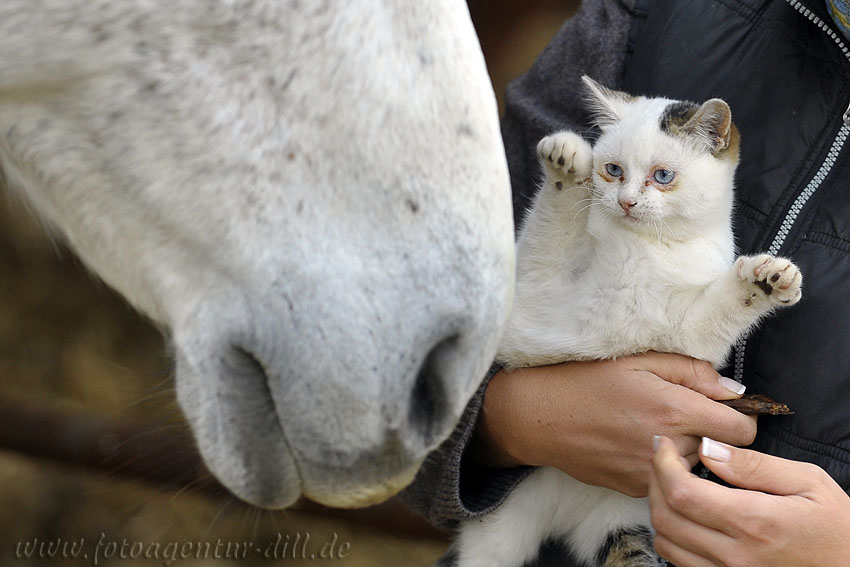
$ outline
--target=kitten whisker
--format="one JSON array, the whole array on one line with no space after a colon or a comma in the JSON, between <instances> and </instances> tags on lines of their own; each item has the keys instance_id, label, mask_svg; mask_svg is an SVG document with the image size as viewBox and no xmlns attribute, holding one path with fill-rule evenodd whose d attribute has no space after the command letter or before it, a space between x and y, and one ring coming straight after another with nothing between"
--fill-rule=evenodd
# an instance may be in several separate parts
<instances>
[{"instance_id":1,"label":"kitten whisker","mask_svg":"<svg viewBox=\"0 0 850 567\"><path fill-rule=\"evenodd\" d=\"M671 235L671 237L674 241L678 241L678 238L668 223L666 223L663 219L659 219L663 226L667 228Z\"/></svg>"},{"instance_id":2,"label":"kitten whisker","mask_svg":"<svg viewBox=\"0 0 850 567\"><path fill-rule=\"evenodd\" d=\"M654 226L659 243L662 242L663 238L662 230L663 226L662 225L663 221L662 219L659 223L658 220L653 220L653 226Z\"/></svg>"},{"instance_id":3,"label":"kitten whisker","mask_svg":"<svg viewBox=\"0 0 850 567\"><path fill-rule=\"evenodd\" d=\"M572 205L571 210L583 203L590 202L592 203L594 199L592 197L588 197L578 201Z\"/></svg>"},{"instance_id":4,"label":"kitten whisker","mask_svg":"<svg viewBox=\"0 0 850 567\"><path fill-rule=\"evenodd\" d=\"M584 211L596 204L593 200L587 199L583 200L578 203L584 202L590 200L591 202L583 207L578 211L575 214L573 218L573 223L575 223L579 215Z\"/></svg>"}]
</instances>

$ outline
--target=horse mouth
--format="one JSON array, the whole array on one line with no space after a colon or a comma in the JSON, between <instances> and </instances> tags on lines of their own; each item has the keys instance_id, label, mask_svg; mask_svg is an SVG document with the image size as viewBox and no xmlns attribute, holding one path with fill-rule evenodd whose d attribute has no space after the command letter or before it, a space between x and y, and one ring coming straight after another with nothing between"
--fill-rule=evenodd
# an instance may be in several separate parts
<instances>
[{"instance_id":1,"label":"horse mouth","mask_svg":"<svg viewBox=\"0 0 850 567\"><path fill-rule=\"evenodd\" d=\"M300 398L286 390L292 383L268 373L260 359L244 348L230 347L220 350L211 363L209 358L194 359L178 350L177 385L178 400L188 420L200 452L212 475L237 497L252 505L267 509L284 509L304 497L329 507L352 508L377 504L396 494L413 480L424 458L401 445L399 441L376 433L372 444L359 444L346 437L344 430L322 436L299 423L293 411L292 400ZM327 458L316 458L321 453Z\"/></svg>"}]
</instances>

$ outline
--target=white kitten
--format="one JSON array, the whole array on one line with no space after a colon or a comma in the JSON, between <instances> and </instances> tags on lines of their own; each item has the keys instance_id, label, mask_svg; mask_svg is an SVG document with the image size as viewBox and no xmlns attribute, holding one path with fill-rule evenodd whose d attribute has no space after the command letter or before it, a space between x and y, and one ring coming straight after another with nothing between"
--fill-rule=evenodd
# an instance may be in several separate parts
<instances>
[{"instance_id":1,"label":"white kitten","mask_svg":"<svg viewBox=\"0 0 850 567\"><path fill-rule=\"evenodd\" d=\"M537 148L547 176L527 217L519 239L515 306L497 358L508 367L540 365L571 360L606 359L652 350L685 354L721 365L736 340L777 306L794 304L801 298L801 273L790 261L765 255L735 258L732 229L733 178L738 159L738 135L727 103L716 98L699 105L660 98L635 97L611 90L583 77L601 134L593 148L574 132L561 132L542 139ZM647 503L604 488L586 485L552 467L537 469L513 491L501 507L484 518L463 523L454 552L461 567L519 567L534 560L543 542L552 541L565 545L577 559L589 565L644 567L656 564Z\"/></svg>"}]
</instances>

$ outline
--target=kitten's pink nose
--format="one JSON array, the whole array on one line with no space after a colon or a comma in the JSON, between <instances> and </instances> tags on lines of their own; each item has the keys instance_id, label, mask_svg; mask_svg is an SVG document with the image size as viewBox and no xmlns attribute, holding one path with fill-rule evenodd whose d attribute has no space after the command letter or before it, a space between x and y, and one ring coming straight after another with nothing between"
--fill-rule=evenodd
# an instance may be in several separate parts
<instances>
[{"instance_id":1,"label":"kitten's pink nose","mask_svg":"<svg viewBox=\"0 0 850 567\"><path fill-rule=\"evenodd\" d=\"M618 201L621 207L627 215L630 211L630 208L635 205L637 203L633 201L628 199L619 199Z\"/></svg>"}]
</instances>

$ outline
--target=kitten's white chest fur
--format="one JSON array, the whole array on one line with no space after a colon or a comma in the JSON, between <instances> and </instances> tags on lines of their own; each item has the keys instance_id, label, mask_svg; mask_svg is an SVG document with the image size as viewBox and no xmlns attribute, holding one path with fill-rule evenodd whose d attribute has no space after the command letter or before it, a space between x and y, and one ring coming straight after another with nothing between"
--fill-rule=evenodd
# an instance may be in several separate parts
<instances>
[{"instance_id":1,"label":"kitten's white chest fur","mask_svg":"<svg viewBox=\"0 0 850 567\"><path fill-rule=\"evenodd\" d=\"M713 337L692 326L697 322L688 316L708 285L718 279L733 263L731 232L693 239L670 246L661 244L652 238L619 233L623 228L612 226L605 241L589 235L573 249L551 264L551 269L535 266L518 276L515 308L499 352L500 360L510 366L526 366L573 360L611 358L652 350L689 354L719 364L725 357L731 344L727 332Z\"/></svg>"},{"instance_id":2,"label":"kitten's white chest fur","mask_svg":"<svg viewBox=\"0 0 850 567\"><path fill-rule=\"evenodd\" d=\"M682 353L720 365L737 339L777 306L796 304L801 295L801 274L790 261L765 255L735 259L731 219L738 138L728 105L715 98L701 105L662 99L648 99L611 91L585 77L590 103L602 132L593 148L576 133L562 132L544 138L537 147L546 177L522 228L517 251L517 282L514 309L497 356L507 367L532 366L573 360L608 359L651 350ZM555 469L544 467L529 475L494 514L463 524L455 547L460 566L523 566L534 559L543 541L554 538L564 542L582 562L609 567L645 567L655 565L647 503L607 489L586 485ZM605 553L618 547L621 553Z\"/></svg>"}]
</instances>

